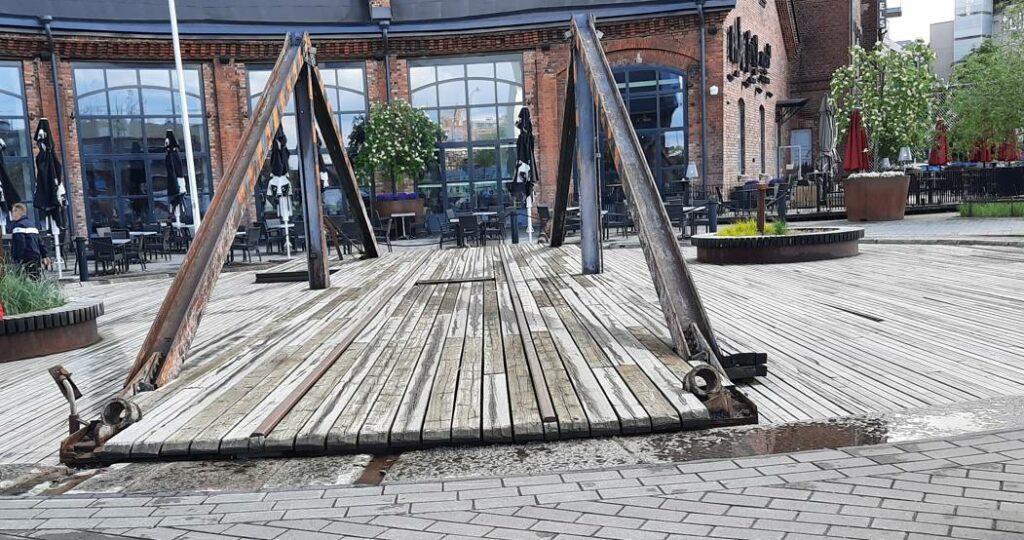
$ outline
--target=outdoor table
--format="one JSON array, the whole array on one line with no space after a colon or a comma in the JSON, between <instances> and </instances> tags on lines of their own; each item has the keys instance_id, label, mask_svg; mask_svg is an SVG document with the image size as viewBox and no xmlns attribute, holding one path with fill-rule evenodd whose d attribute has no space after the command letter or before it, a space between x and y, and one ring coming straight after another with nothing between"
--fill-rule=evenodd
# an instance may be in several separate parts
<instances>
[{"instance_id":1,"label":"outdoor table","mask_svg":"<svg viewBox=\"0 0 1024 540\"><path fill-rule=\"evenodd\" d=\"M132 237L136 237L155 236L159 234L159 233L152 231L130 231L129 234Z\"/></svg>"},{"instance_id":2,"label":"outdoor table","mask_svg":"<svg viewBox=\"0 0 1024 540\"><path fill-rule=\"evenodd\" d=\"M401 233L400 239L407 239L411 238L407 235L406 226L406 218L415 218L416 213L412 212L407 212L405 213L396 213L390 214L390 219L398 218L400 222L402 235Z\"/></svg>"}]
</instances>

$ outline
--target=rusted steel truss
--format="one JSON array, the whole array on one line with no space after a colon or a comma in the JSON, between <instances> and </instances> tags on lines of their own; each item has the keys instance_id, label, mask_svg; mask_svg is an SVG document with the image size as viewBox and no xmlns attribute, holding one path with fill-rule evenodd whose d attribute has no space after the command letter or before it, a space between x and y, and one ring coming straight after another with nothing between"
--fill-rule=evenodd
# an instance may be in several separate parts
<instances>
[{"instance_id":1,"label":"rusted steel truss","mask_svg":"<svg viewBox=\"0 0 1024 540\"><path fill-rule=\"evenodd\" d=\"M305 128L299 135L304 207L307 231L308 249L310 284L312 288L324 288L329 282L325 242L321 227L322 219L316 153L316 126L322 134L362 233L367 257L375 257L378 253L375 237L344 147L316 66L308 35L292 33L288 35L264 91L242 136L240 145L227 166L198 232L145 340L126 381L122 395L129 396L142 389L162 386L175 377L180 370L233 240L233 235L252 196L254 188L289 99L294 94Z\"/></svg>"},{"instance_id":2,"label":"rusted steel truss","mask_svg":"<svg viewBox=\"0 0 1024 540\"><path fill-rule=\"evenodd\" d=\"M713 369L725 375L727 371L722 364L733 362L744 362L755 355L735 355L725 358L719 346L697 289L678 244L656 183L648 165L603 49L592 16L578 13L572 19L572 60L569 65L568 84L563 120L562 147L559 161L551 246L560 246L564 240L564 228L574 150L594 152L593 145L576 145L576 139L592 138L597 136L585 121L577 125L575 121L581 117L578 108L592 108L595 103L580 103L573 85L587 84L597 105L598 115L610 153L605 158L611 158L619 175L639 237L641 247L648 264L676 352L684 358L696 362L707 362ZM597 178L584 178L580 175L578 188L583 199L583 191L596 188ZM756 355L762 368L764 363L763 355ZM579 157L589 163L593 155ZM600 227L599 222L588 226ZM574 69L584 72L574 74Z\"/></svg>"}]
</instances>

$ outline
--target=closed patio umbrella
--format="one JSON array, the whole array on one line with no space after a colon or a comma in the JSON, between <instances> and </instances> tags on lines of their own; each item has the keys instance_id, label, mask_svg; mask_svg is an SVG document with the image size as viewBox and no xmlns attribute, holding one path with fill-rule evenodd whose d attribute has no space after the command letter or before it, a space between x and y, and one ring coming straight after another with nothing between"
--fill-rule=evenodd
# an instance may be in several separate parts
<instances>
[{"instance_id":1,"label":"closed patio umbrella","mask_svg":"<svg viewBox=\"0 0 1024 540\"><path fill-rule=\"evenodd\" d=\"M948 164L950 159L949 156L948 129L943 119L939 117L936 127L936 137L935 144L930 153L928 163L933 166L944 166Z\"/></svg>"},{"instance_id":2,"label":"closed patio umbrella","mask_svg":"<svg viewBox=\"0 0 1024 540\"><path fill-rule=\"evenodd\" d=\"M165 165L167 176L167 194L170 208L175 218L175 227L180 227L180 214L183 207L186 190L185 174L179 152L180 148L173 130L167 130L165 137Z\"/></svg>"},{"instance_id":3,"label":"closed patio umbrella","mask_svg":"<svg viewBox=\"0 0 1024 540\"><path fill-rule=\"evenodd\" d=\"M60 230L63 226L67 202L65 188L62 181L61 166L56 157L52 143L53 139L48 118L41 118L35 132L35 137L39 150L35 160L36 170L36 181L33 205L44 222L44 228L50 230L54 239L56 260L58 271L58 276L62 278L62 271L63 261L60 248Z\"/></svg>"},{"instance_id":4,"label":"closed patio umbrella","mask_svg":"<svg viewBox=\"0 0 1024 540\"><path fill-rule=\"evenodd\" d=\"M3 151L6 147L6 142L0 137L0 228L5 226L7 218L12 206L22 201L13 182L8 175L4 161L3 155Z\"/></svg>"},{"instance_id":5,"label":"closed patio umbrella","mask_svg":"<svg viewBox=\"0 0 1024 540\"><path fill-rule=\"evenodd\" d=\"M826 95L822 100L819 110L819 140L821 172L826 172L833 176L836 172L836 167L838 163L837 144L838 133L835 109L830 98Z\"/></svg>"},{"instance_id":6,"label":"closed patio umbrella","mask_svg":"<svg viewBox=\"0 0 1024 540\"><path fill-rule=\"evenodd\" d=\"M1000 161L1010 162L1011 161L1017 161L1021 159L1021 155L1016 136L1012 136L1007 141L1000 145L998 152L998 157Z\"/></svg>"},{"instance_id":7,"label":"closed patio umbrella","mask_svg":"<svg viewBox=\"0 0 1024 540\"><path fill-rule=\"evenodd\" d=\"M854 110L851 114L843 160L843 167L846 172L855 172L867 170L871 168L870 161L870 156L868 152L868 138L861 119L860 111Z\"/></svg>"},{"instance_id":8,"label":"closed patio umbrella","mask_svg":"<svg viewBox=\"0 0 1024 540\"><path fill-rule=\"evenodd\" d=\"M273 141L270 157L270 171L272 176L268 183L267 194L268 200L276 206L278 214L282 221L286 253L286 257L290 258L291 243L289 231L292 208L291 194L292 188L289 176L289 151L287 145L287 139L281 127L279 127Z\"/></svg>"},{"instance_id":9,"label":"closed patio umbrella","mask_svg":"<svg viewBox=\"0 0 1024 540\"><path fill-rule=\"evenodd\" d=\"M527 227L527 232L532 242L533 231L532 216L532 190L535 182L536 174L534 156L534 139L532 121L529 109L524 107L520 110L516 124L520 131L516 141L516 152L517 158L516 169L513 181L513 197L516 189L526 197ZM512 224L513 230L513 238L518 239L517 231L518 225L518 213L516 213L515 219Z\"/></svg>"},{"instance_id":10,"label":"closed patio umbrella","mask_svg":"<svg viewBox=\"0 0 1024 540\"><path fill-rule=\"evenodd\" d=\"M991 145L987 142L979 141L976 145L970 156L970 161L975 162L986 163L992 161L992 156Z\"/></svg>"}]
</instances>

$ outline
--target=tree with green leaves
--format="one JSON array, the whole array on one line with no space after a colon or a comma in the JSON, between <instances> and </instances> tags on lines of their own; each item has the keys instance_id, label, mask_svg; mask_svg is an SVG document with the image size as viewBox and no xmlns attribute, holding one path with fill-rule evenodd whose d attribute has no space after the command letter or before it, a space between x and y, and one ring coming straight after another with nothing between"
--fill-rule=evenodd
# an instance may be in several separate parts
<instances>
[{"instance_id":1,"label":"tree with green leaves","mask_svg":"<svg viewBox=\"0 0 1024 540\"><path fill-rule=\"evenodd\" d=\"M880 45L869 51L860 47L850 48L852 62L836 70L832 79L831 96L836 105L839 132L841 137L847 132L851 112L858 109L861 113L877 167L883 157L896 158L901 147L909 147L919 155L929 147L930 136L934 128L932 93L937 82L931 68L935 55L923 42L913 42L898 50Z\"/></svg>"},{"instance_id":2,"label":"tree with green leaves","mask_svg":"<svg viewBox=\"0 0 1024 540\"><path fill-rule=\"evenodd\" d=\"M368 183L376 173L388 174L394 191L398 178L405 176L415 180L421 178L427 169L437 158L436 145L446 137L442 128L430 119L424 111L413 107L404 100L395 100L390 103L373 104L367 117L357 122L349 136L349 147L354 171L363 183Z\"/></svg>"},{"instance_id":3,"label":"tree with green leaves","mask_svg":"<svg viewBox=\"0 0 1024 540\"><path fill-rule=\"evenodd\" d=\"M994 40L989 39L954 67L950 88L950 108L956 113L957 121L951 130L951 144L957 153L966 154L979 144L996 145L1012 140L1024 126L1024 31L1019 24L1011 24L1024 18L1024 0L1010 0L1003 9L1005 34Z\"/></svg>"}]
</instances>

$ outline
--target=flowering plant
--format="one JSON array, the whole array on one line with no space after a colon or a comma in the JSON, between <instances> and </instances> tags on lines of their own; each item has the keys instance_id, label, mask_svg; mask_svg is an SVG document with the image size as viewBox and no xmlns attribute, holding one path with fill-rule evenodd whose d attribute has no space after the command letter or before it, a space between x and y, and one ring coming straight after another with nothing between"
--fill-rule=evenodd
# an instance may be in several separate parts
<instances>
[{"instance_id":1,"label":"flowering plant","mask_svg":"<svg viewBox=\"0 0 1024 540\"><path fill-rule=\"evenodd\" d=\"M921 150L928 148L934 122L932 111L932 96L937 80L930 69L936 55L923 42L912 42L898 51L878 43L871 51L858 47L851 47L852 63L835 70L831 85L831 96L837 107L837 122L840 135L844 135L848 128L850 113L854 110L860 110L877 163L884 157L896 158L901 147Z\"/></svg>"},{"instance_id":2,"label":"flowering plant","mask_svg":"<svg viewBox=\"0 0 1024 540\"><path fill-rule=\"evenodd\" d=\"M373 104L367 118L360 119L353 128L348 141L354 171L366 182L377 172L387 173L394 184L399 176L406 176L416 179L422 177L428 166L437 160L436 144L446 138L443 130L422 111L401 100L396 100L390 103Z\"/></svg>"},{"instance_id":3,"label":"flowering plant","mask_svg":"<svg viewBox=\"0 0 1024 540\"><path fill-rule=\"evenodd\" d=\"M885 171L883 172L863 172L851 174L848 178L852 179L859 178L881 179L884 178L894 178L906 176L905 171Z\"/></svg>"}]
</instances>

